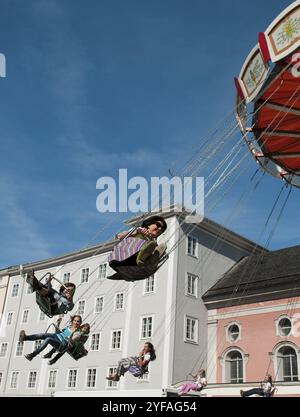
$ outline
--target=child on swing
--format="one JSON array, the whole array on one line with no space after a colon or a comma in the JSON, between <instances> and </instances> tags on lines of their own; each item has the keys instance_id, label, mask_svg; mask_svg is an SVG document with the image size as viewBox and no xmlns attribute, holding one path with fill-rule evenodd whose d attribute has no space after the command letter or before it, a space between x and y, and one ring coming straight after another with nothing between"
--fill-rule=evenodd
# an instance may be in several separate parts
<instances>
[{"instance_id":1,"label":"child on swing","mask_svg":"<svg viewBox=\"0 0 300 417\"><path fill-rule=\"evenodd\" d=\"M120 377L125 375L125 373L129 371L132 375L136 377L140 377L147 372L149 362L156 360L156 355L154 347L152 343L146 342L143 349L138 356L134 356L123 359L119 361L117 369L115 373L107 377L105 379L117 382L120 380Z\"/></svg>"},{"instance_id":2,"label":"child on swing","mask_svg":"<svg viewBox=\"0 0 300 417\"><path fill-rule=\"evenodd\" d=\"M153 216L143 221L142 226L131 232L123 232L117 235L117 239L119 239L120 243L114 247L112 254L110 255L109 262L110 267L116 270L120 266L143 266L150 270L155 270L166 251L166 244L162 244L158 245L156 239L167 230L167 224L163 217L159 216ZM124 278L119 272L107 278L109 279L116 280L123 280Z\"/></svg>"},{"instance_id":3,"label":"child on swing","mask_svg":"<svg viewBox=\"0 0 300 417\"><path fill-rule=\"evenodd\" d=\"M254 395L258 395L262 397L270 397L272 396L273 382L271 374L267 374L264 380L265 381L261 383L261 387L260 388L256 388L249 390L245 391L241 390L239 394L243 397L248 397Z\"/></svg>"},{"instance_id":4,"label":"child on swing","mask_svg":"<svg viewBox=\"0 0 300 417\"><path fill-rule=\"evenodd\" d=\"M190 392L191 391L196 391L200 392L203 388L207 386L206 373L204 369L200 369L199 373L196 375L190 375L194 378L194 382L187 382L180 387L178 395L181 396L186 394Z\"/></svg>"},{"instance_id":5,"label":"child on swing","mask_svg":"<svg viewBox=\"0 0 300 417\"><path fill-rule=\"evenodd\" d=\"M80 315L75 315L70 318L70 326L67 327L60 331L59 330L55 333L44 333L40 334L26 335L25 331L21 330L19 337L19 342L30 341L43 340L42 345L31 353L24 355L26 359L30 361L40 353L50 344L54 349L58 351L66 349L75 332L77 331L82 323L82 319Z\"/></svg>"},{"instance_id":6,"label":"child on swing","mask_svg":"<svg viewBox=\"0 0 300 417\"><path fill-rule=\"evenodd\" d=\"M77 328L73 334L71 339L70 339L72 347L70 348L71 350L75 349L81 345L83 346L85 344L89 337L90 329L90 325L87 323L83 323L78 329ZM52 365L56 363L58 359L59 359L64 355L65 351L63 352L56 352L58 351L54 348L42 357L45 359L50 359L48 363L50 365ZM57 353L53 359L52 356L56 353Z\"/></svg>"},{"instance_id":7,"label":"child on swing","mask_svg":"<svg viewBox=\"0 0 300 417\"><path fill-rule=\"evenodd\" d=\"M57 315L64 314L74 308L73 298L75 291L76 287L74 283L69 282L65 284L60 287L59 291L53 290L51 283L53 278L52 274L48 279L46 285L41 284L35 276L33 269L27 273L26 282L32 287L33 291L38 291L42 297L47 297L50 299L51 307L51 315Z\"/></svg>"}]
</instances>

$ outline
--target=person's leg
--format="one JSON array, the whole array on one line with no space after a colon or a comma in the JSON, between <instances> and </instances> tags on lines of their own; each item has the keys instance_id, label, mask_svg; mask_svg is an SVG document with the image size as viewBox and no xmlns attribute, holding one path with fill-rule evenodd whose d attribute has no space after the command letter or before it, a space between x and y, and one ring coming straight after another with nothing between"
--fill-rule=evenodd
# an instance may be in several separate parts
<instances>
[{"instance_id":1,"label":"person's leg","mask_svg":"<svg viewBox=\"0 0 300 417\"><path fill-rule=\"evenodd\" d=\"M192 390L196 390L200 387L198 385L193 382L189 382L185 384L183 389L181 389L181 395L186 394L190 391Z\"/></svg>"},{"instance_id":2,"label":"person's leg","mask_svg":"<svg viewBox=\"0 0 300 417\"><path fill-rule=\"evenodd\" d=\"M184 393L187 387L187 385L190 383L184 383L179 389L178 395L179 394L180 395L182 395L182 393Z\"/></svg>"},{"instance_id":3,"label":"person's leg","mask_svg":"<svg viewBox=\"0 0 300 417\"><path fill-rule=\"evenodd\" d=\"M44 288L43 286L38 280L35 276L33 271L29 271L27 274L26 281L32 287L33 291L39 291L43 289Z\"/></svg>"},{"instance_id":4,"label":"person's leg","mask_svg":"<svg viewBox=\"0 0 300 417\"><path fill-rule=\"evenodd\" d=\"M165 244L161 244L157 246L152 254L146 259L145 264L148 267L153 268L157 268L161 258L163 257L166 251L167 247L167 245Z\"/></svg>"},{"instance_id":5,"label":"person's leg","mask_svg":"<svg viewBox=\"0 0 300 417\"><path fill-rule=\"evenodd\" d=\"M117 369L115 374L109 377L107 377L107 379L117 381L119 381L120 377L124 375L128 370L131 365L135 365L136 363L136 362L133 357L128 357L130 358L124 358L120 361L119 361Z\"/></svg>"},{"instance_id":6,"label":"person's leg","mask_svg":"<svg viewBox=\"0 0 300 417\"><path fill-rule=\"evenodd\" d=\"M157 247L157 243L155 241L151 241L149 242L144 244L140 251L139 252L136 259L137 265L144 265L153 254L156 247Z\"/></svg>"},{"instance_id":7,"label":"person's leg","mask_svg":"<svg viewBox=\"0 0 300 417\"><path fill-rule=\"evenodd\" d=\"M263 396L263 390L260 388L256 388L246 391L244 391L242 395L243 397L247 397L252 395L256 395L255 394Z\"/></svg>"},{"instance_id":8,"label":"person's leg","mask_svg":"<svg viewBox=\"0 0 300 417\"><path fill-rule=\"evenodd\" d=\"M45 349L48 345L49 344L55 348L55 349L59 349L61 345L61 343L56 334L41 334L39 335L35 335L25 336L24 340L43 340L43 342L40 347L30 354L24 356L29 360L31 360Z\"/></svg>"},{"instance_id":9,"label":"person's leg","mask_svg":"<svg viewBox=\"0 0 300 417\"><path fill-rule=\"evenodd\" d=\"M45 359L51 358L56 351L56 349L52 348L48 353L43 356L44 360Z\"/></svg>"},{"instance_id":10,"label":"person's leg","mask_svg":"<svg viewBox=\"0 0 300 417\"><path fill-rule=\"evenodd\" d=\"M57 360L61 358L64 354L66 352L58 352L54 357L54 358L49 361L48 364L51 365L52 365L57 362ZM56 351L57 353L57 350L53 349L54 353Z\"/></svg>"},{"instance_id":11,"label":"person's leg","mask_svg":"<svg viewBox=\"0 0 300 417\"><path fill-rule=\"evenodd\" d=\"M23 337L23 341L29 341L44 340L48 338L50 338L55 335L52 333L42 333L42 334L24 335Z\"/></svg>"}]
</instances>

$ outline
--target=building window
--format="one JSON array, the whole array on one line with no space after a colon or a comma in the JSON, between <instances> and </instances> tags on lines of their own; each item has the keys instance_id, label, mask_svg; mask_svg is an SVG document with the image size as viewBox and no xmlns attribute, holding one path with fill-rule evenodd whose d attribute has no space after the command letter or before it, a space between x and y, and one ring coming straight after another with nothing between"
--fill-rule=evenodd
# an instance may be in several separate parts
<instances>
[{"instance_id":1,"label":"building window","mask_svg":"<svg viewBox=\"0 0 300 417\"><path fill-rule=\"evenodd\" d=\"M26 291L28 295L33 293L33 288L29 283L27 286L27 291Z\"/></svg>"},{"instance_id":2,"label":"building window","mask_svg":"<svg viewBox=\"0 0 300 417\"><path fill-rule=\"evenodd\" d=\"M57 370L50 370L49 372L48 383L48 387L49 389L54 388L56 388L56 382L57 374Z\"/></svg>"},{"instance_id":3,"label":"building window","mask_svg":"<svg viewBox=\"0 0 300 417\"><path fill-rule=\"evenodd\" d=\"M46 317L45 313L41 311L40 311L39 315L39 319L40 321L44 321Z\"/></svg>"},{"instance_id":4,"label":"building window","mask_svg":"<svg viewBox=\"0 0 300 417\"><path fill-rule=\"evenodd\" d=\"M103 279L106 278L107 274L107 263L104 263L99 265L99 279Z\"/></svg>"},{"instance_id":5,"label":"building window","mask_svg":"<svg viewBox=\"0 0 300 417\"><path fill-rule=\"evenodd\" d=\"M154 275L153 275L149 277L145 280L144 289L144 294L150 294L155 292L155 279Z\"/></svg>"},{"instance_id":6,"label":"building window","mask_svg":"<svg viewBox=\"0 0 300 417\"><path fill-rule=\"evenodd\" d=\"M68 273L64 273L63 276L63 283L65 284L70 282L70 278L71 276L70 272L66 272Z\"/></svg>"},{"instance_id":7,"label":"building window","mask_svg":"<svg viewBox=\"0 0 300 417\"><path fill-rule=\"evenodd\" d=\"M95 313L101 313L103 312L104 304L104 298L102 295L101 297L97 297L96 299L95 308Z\"/></svg>"},{"instance_id":8,"label":"building window","mask_svg":"<svg viewBox=\"0 0 300 417\"><path fill-rule=\"evenodd\" d=\"M187 274L186 289L186 295L196 297L198 296L198 277L194 275L190 274Z\"/></svg>"},{"instance_id":9,"label":"building window","mask_svg":"<svg viewBox=\"0 0 300 417\"><path fill-rule=\"evenodd\" d=\"M7 326L10 326L12 323L13 316L13 312L9 312L7 316Z\"/></svg>"},{"instance_id":10,"label":"building window","mask_svg":"<svg viewBox=\"0 0 300 417\"><path fill-rule=\"evenodd\" d=\"M24 310L23 313L22 322L23 324L27 324L28 322L29 314L29 310L27 309L28 310Z\"/></svg>"},{"instance_id":11,"label":"building window","mask_svg":"<svg viewBox=\"0 0 300 417\"><path fill-rule=\"evenodd\" d=\"M198 344L198 320L194 318L188 317L186 315L185 320L185 340L186 342Z\"/></svg>"},{"instance_id":12,"label":"building window","mask_svg":"<svg viewBox=\"0 0 300 417\"><path fill-rule=\"evenodd\" d=\"M187 241L187 254L192 256L194 257L198 257L198 243L197 239L191 236L188 236Z\"/></svg>"},{"instance_id":13,"label":"building window","mask_svg":"<svg viewBox=\"0 0 300 417\"><path fill-rule=\"evenodd\" d=\"M115 296L115 311L122 310L124 309L124 294L123 292L121 293L117 293Z\"/></svg>"},{"instance_id":14,"label":"building window","mask_svg":"<svg viewBox=\"0 0 300 417\"><path fill-rule=\"evenodd\" d=\"M12 389L16 389L18 384L19 371L13 371L11 375L10 388Z\"/></svg>"},{"instance_id":15,"label":"building window","mask_svg":"<svg viewBox=\"0 0 300 417\"><path fill-rule=\"evenodd\" d=\"M113 350L117 350L121 349L121 344L122 330L116 330L112 332L111 349Z\"/></svg>"},{"instance_id":16,"label":"building window","mask_svg":"<svg viewBox=\"0 0 300 417\"><path fill-rule=\"evenodd\" d=\"M298 362L296 350L289 346L284 346L278 350L277 357L277 364L278 368L277 373L277 378L279 381L290 382L298 381Z\"/></svg>"},{"instance_id":17,"label":"building window","mask_svg":"<svg viewBox=\"0 0 300 417\"><path fill-rule=\"evenodd\" d=\"M90 268L84 268L83 270L82 268L81 277L81 283L83 283L88 282L89 276L89 274Z\"/></svg>"},{"instance_id":18,"label":"building window","mask_svg":"<svg viewBox=\"0 0 300 417\"><path fill-rule=\"evenodd\" d=\"M87 372L87 380L86 384L87 388L95 388L96 384L96 379L97 371L94 367L93 369L88 369Z\"/></svg>"},{"instance_id":19,"label":"building window","mask_svg":"<svg viewBox=\"0 0 300 417\"><path fill-rule=\"evenodd\" d=\"M19 284L14 284L12 288L12 291L11 296L13 297L17 297L19 289Z\"/></svg>"},{"instance_id":20,"label":"building window","mask_svg":"<svg viewBox=\"0 0 300 417\"><path fill-rule=\"evenodd\" d=\"M0 372L0 386L1 388L3 377L3 372Z\"/></svg>"},{"instance_id":21,"label":"building window","mask_svg":"<svg viewBox=\"0 0 300 417\"><path fill-rule=\"evenodd\" d=\"M78 301L78 303L77 314L82 316L84 315L85 307L85 300L82 300Z\"/></svg>"},{"instance_id":22,"label":"building window","mask_svg":"<svg viewBox=\"0 0 300 417\"><path fill-rule=\"evenodd\" d=\"M37 375L37 371L30 371L29 374L27 388L32 389L34 389L36 387Z\"/></svg>"},{"instance_id":23,"label":"building window","mask_svg":"<svg viewBox=\"0 0 300 417\"><path fill-rule=\"evenodd\" d=\"M141 339L147 339L152 337L153 329L153 317L151 316L147 316L149 317L142 317L141 330Z\"/></svg>"},{"instance_id":24,"label":"building window","mask_svg":"<svg viewBox=\"0 0 300 417\"><path fill-rule=\"evenodd\" d=\"M92 333L91 342L91 351L99 351L100 347L100 333L94 333L93 335Z\"/></svg>"},{"instance_id":25,"label":"building window","mask_svg":"<svg viewBox=\"0 0 300 417\"><path fill-rule=\"evenodd\" d=\"M288 318L281 318L278 324L278 328L280 336L286 337L290 335L292 331L292 323L290 319Z\"/></svg>"},{"instance_id":26,"label":"building window","mask_svg":"<svg viewBox=\"0 0 300 417\"><path fill-rule=\"evenodd\" d=\"M107 388L113 389L117 389L119 383L115 381L107 380ZM109 377L116 373L117 369L116 367L109 367L108 370L107 376Z\"/></svg>"},{"instance_id":27,"label":"building window","mask_svg":"<svg viewBox=\"0 0 300 417\"><path fill-rule=\"evenodd\" d=\"M69 370L68 376L68 380L67 387L70 388L76 388L77 380L77 370L76 370L72 369L74 370Z\"/></svg>"},{"instance_id":28,"label":"building window","mask_svg":"<svg viewBox=\"0 0 300 417\"><path fill-rule=\"evenodd\" d=\"M2 343L1 346L0 353L0 357L5 357L8 349L8 343L4 342L6 343Z\"/></svg>"},{"instance_id":29,"label":"building window","mask_svg":"<svg viewBox=\"0 0 300 417\"><path fill-rule=\"evenodd\" d=\"M22 356L23 354L24 343L23 342L19 342L18 340L16 350L16 356Z\"/></svg>"},{"instance_id":30,"label":"building window","mask_svg":"<svg viewBox=\"0 0 300 417\"><path fill-rule=\"evenodd\" d=\"M226 372L225 370L226 376L226 383L230 383L235 384L242 383L244 382L243 369L243 358L242 354L238 351L231 351L226 355L225 362Z\"/></svg>"},{"instance_id":31,"label":"building window","mask_svg":"<svg viewBox=\"0 0 300 417\"><path fill-rule=\"evenodd\" d=\"M230 342L235 342L239 339L240 333L240 329L238 325L237 324L233 324L228 327L228 338Z\"/></svg>"}]
</instances>

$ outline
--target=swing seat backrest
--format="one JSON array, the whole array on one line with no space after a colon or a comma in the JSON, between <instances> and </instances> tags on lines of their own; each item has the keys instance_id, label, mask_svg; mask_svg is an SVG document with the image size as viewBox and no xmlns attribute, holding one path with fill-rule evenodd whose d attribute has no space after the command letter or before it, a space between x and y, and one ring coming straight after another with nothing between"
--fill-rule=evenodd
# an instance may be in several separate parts
<instances>
[{"instance_id":1,"label":"swing seat backrest","mask_svg":"<svg viewBox=\"0 0 300 417\"><path fill-rule=\"evenodd\" d=\"M53 316L51 312L51 306L49 298L44 296L41 296L37 290L36 292L36 302L38 305L41 311L45 314L50 318L54 317Z\"/></svg>"},{"instance_id":2,"label":"swing seat backrest","mask_svg":"<svg viewBox=\"0 0 300 417\"><path fill-rule=\"evenodd\" d=\"M88 355L88 351L84 348L83 344L79 343L74 346L72 344L68 346L67 351L72 358L76 360L80 359L83 357Z\"/></svg>"}]
</instances>

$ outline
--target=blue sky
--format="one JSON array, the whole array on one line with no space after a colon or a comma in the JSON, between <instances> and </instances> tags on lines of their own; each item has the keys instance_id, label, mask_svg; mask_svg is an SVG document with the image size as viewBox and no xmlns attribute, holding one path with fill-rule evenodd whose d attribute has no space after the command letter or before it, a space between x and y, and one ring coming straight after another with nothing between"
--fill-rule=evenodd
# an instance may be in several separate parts
<instances>
[{"instance_id":1,"label":"blue sky","mask_svg":"<svg viewBox=\"0 0 300 417\"><path fill-rule=\"evenodd\" d=\"M121 226L124 215L100 214L96 209L96 180L103 176L117 177L119 168L128 168L130 176L139 175L147 178L166 174L175 161L183 162L189 158L195 146L201 146L201 138L233 108L235 95L233 79L239 72L244 60L257 41L257 35L291 2L280 0L265 3L258 0L204 2L197 0L126 0L59 0L2 0L0 18L0 51L7 56L7 78L0 79L1 146L0 185L0 224L1 238L0 267L32 261L76 250L88 244L109 239ZM250 171L244 174L218 208L207 215L249 238L256 240L282 184L274 179L265 177L262 184L242 205L242 212L229 222L232 207L249 183L249 178L256 169L253 161ZM272 249L298 244L300 220L298 216L299 190L294 191L271 244Z\"/></svg>"}]
</instances>

